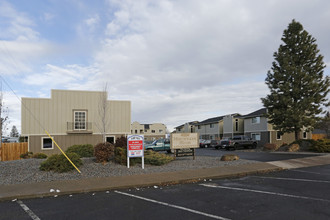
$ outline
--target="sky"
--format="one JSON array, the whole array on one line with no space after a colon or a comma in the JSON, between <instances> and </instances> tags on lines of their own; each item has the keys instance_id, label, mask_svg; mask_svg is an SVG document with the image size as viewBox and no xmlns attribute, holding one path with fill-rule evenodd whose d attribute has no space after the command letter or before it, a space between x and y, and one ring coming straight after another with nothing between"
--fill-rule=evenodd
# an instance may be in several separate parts
<instances>
[{"instance_id":1,"label":"sky","mask_svg":"<svg viewBox=\"0 0 330 220\"><path fill-rule=\"evenodd\" d=\"M50 98L51 89L87 90L102 91L107 82L109 99L114 100L130 100L132 104L132 122L137 121L144 124L164 123L171 132L175 127L190 121L200 121L210 118L234 113L247 114L263 107L260 98L264 97L270 92L264 81L274 59L273 55L282 43L281 39L283 32L293 19L301 23L306 31L314 37L327 66L324 71L324 75L330 75L330 0L235 0L97 0L93 1L65 0L0 0L0 75L6 81L2 83L4 102L10 122L6 125L9 131L14 124L20 132L21 97L33 97Z\"/></svg>"}]
</instances>

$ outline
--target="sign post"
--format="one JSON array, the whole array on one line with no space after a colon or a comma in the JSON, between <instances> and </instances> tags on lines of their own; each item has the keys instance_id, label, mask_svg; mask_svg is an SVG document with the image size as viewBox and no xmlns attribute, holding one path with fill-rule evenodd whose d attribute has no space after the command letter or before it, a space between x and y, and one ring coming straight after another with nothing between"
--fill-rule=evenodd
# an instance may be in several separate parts
<instances>
[{"instance_id":1,"label":"sign post","mask_svg":"<svg viewBox=\"0 0 330 220\"><path fill-rule=\"evenodd\" d=\"M129 169L129 159L135 157L142 157L142 169L144 169L144 136L142 135L128 135L127 140L127 166Z\"/></svg>"}]
</instances>

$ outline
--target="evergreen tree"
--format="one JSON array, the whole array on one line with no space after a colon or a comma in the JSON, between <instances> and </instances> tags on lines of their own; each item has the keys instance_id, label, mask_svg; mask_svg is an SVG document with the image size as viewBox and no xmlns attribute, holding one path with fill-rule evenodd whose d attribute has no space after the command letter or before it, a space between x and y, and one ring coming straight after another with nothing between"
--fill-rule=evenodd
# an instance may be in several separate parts
<instances>
[{"instance_id":1,"label":"evergreen tree","mask_svg":"<svg viewBox=\"0 0 330 220\"><path fill-rule=\"evenodd\" d=\"M313 128L315 124L319 119L318 115L323 112L322 107L327 106L330 104L326 97L329 91L330 82L329 76L324 77L323 72L325 65L323 61L323 56L319 54L316 41L303 27L300 23L293 20L284 31L281 40L285 43L280 45L278 51L274 53L274 61L265 81L270 90L270 94L262 99L263 105L268 109L267 116L270 123L273 124L275 129L281 132L295 132L295 140L299 139L299 133L304 127L309 128Z\"/></svg>"},{"instance_id":2,"label":"evergreen tree","mask_svg":"<svg viewBox=\"0 0 330 220\"><path fill-rule=\"evenodd\" d=\"M13 126L10 133L10 137L19 137L19 134L17 129L15 125L13 125Z\"/></svg>"}]
</instances>

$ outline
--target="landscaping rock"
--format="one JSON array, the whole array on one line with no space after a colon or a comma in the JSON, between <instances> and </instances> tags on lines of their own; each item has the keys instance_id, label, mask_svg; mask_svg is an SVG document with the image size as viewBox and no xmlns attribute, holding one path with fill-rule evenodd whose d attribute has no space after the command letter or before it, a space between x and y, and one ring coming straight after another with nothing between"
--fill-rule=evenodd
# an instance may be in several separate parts
<instances>
[{"instance_id":1,"label":"landscaping rock","mask_svg":"<svg viewBox=\"0 0 330 220\"><path fill-rule=\"evenodd\" d=\"M300 148L298 144L293 144L288 148L288 152L295 152L299 151Z\"/></svg>"},{"instance_id":2,"label":"landscaping rock","mask_svg":"<svg viewBox=\"0 0 330 220\"><path fill-rule=\"evenodd\" d=\"M264 145L264 150L267 151L275 151L279 148L275 145L277 144L273 144L267 143Z\"/></svg>"},{"instance_id":3,"label":"landscaping rock","mask_svg":"<svg viewBox=\"0 0 330 220\"><path fill-rule=\"evenodd\" d=\"M239 157L236 155L230 154L226 154L228 155L223 155L220 160L223 161L230 161L239 160Z\"/></svg>"}]
</instances>

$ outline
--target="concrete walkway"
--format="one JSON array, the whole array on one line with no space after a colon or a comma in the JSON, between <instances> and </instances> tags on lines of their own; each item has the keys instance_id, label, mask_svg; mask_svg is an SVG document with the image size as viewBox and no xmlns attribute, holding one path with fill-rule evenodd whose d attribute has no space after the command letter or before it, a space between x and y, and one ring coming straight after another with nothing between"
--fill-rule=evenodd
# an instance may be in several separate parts
<instances>
[{"instance_id":1,"label":"concrete walkway","mask_svg":"<svg viewBox=\"0 0 330 220\"><path fill-rule=\"evenodd\" d=\"M145 174L126 176L120 176L100 178L93 178L78 180L57 181L26 184L6 185L0 185L0 201L18 199L42 197L60 195L78 193L102 191L137 187L154 186L184 183L191 183L201 181L205 179L209 179L230 178L262 173L278 171L285 169L289 169L314 166L330 164L330 154L318 156L297 159L292 159L283 161L261 162L236 166L231 166L211 168L204 169L186 170L174 172Z\"/></svg>"}]
</instances>

